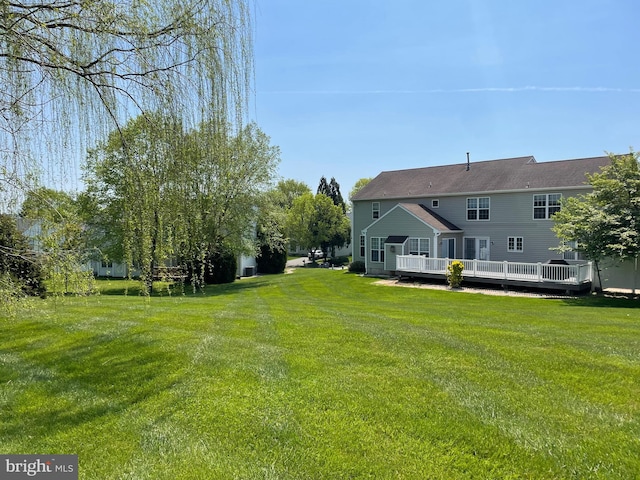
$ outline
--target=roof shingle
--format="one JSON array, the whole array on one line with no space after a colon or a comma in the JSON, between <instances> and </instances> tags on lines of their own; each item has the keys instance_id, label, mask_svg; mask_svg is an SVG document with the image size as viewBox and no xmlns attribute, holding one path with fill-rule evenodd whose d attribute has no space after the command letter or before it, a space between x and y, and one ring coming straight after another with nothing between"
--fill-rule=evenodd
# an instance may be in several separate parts
<instances>
[{"instance_id":1,"label":"roof shingle","mask_svg":"<svg viewBox=\"0 0 640 480\"><path fill-rule=\"evenodd\" d=\"M538 189L573 187L583 186L587 183L586 175L599 172L600 168L611 163L608 156L537 163L532 156L476 162L471 162L467 171L467 163L382 172L354 196L353 201L363 200L428 197L450 194L522 190L527 188Z\"/></svg>"}]
</instances>

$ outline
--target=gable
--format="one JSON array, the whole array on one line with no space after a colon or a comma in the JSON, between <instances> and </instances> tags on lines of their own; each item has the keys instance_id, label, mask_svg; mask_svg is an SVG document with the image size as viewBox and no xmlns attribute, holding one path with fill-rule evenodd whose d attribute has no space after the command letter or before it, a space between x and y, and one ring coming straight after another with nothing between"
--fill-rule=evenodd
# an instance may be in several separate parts
<instances>
[{"instance_id":1,"label":"gable","mask_svg":"<svg viewBox=\"0 0 640 480\"><path fill-rule=\"evenodd\" d=\"M434 232L440 233L449 232L461 232L462 230L455 225L429 209L423 205L406 203L399 203L392 208L381 217L368 226L365 231L369 232L371 231L382 236L402 234L409 233L413 235L415 232L424 233L424 229L427 228Z\"/></svg>"}]
</instances>

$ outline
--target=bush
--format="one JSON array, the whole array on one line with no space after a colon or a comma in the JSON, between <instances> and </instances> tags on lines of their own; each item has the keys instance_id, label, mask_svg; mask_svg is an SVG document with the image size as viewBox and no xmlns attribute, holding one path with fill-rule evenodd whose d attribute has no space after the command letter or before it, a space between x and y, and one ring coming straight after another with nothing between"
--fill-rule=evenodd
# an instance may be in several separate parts
<instances>
[{"instance_id":1,"label":"bush","mask_svg":"<svg viewBox=\"0 0 640 480\"><path fill-rule=\"evenodd\" d=\"M354 261L356 262L352 262L349 266L349 271L355 273L365 273L365 263L362 261Z\"/></svg>"},{"instance_id":2,"label":"bush","mask_svg":"<svg viewBox=\"0 0 640 480\"><path fill-rule=\"evenodd\" d=\"M285 269L287 260L287 255L286 250L276 251L272 250L268 245L262 245L260 248L260 253L256 260L257 260L257 268L259 273L270 274L274 274L283 273Z\"/></svg>"},{"instance_id":3,"label":"bush","mask_svg":"<svg viewBox=\"0 0 640 480\"><path fill-rule=\"evenodd\" d=\"M447 272L446 276L448 284L452 288L459 288L462 282L463 278L462 271L463 273L464 265L460 260L455 260L447 266Z\"/></svg>"},{"instance_id":4,"label":"bush","mask_svg":"<svg viewBox=\"0 0 640 480\"><path fill-rule=\"evenodd\" d=\"M13 280L10 284L16 286L21 293L25 295L36 296L44 296L45 292L44 278L40 264L33 258L27 257L28 244L27 240L22 233L18 231L15 219L3 213L0 217L0 273L10 275ZM9 285L7 276L5 285Z\"/></svg>"},{"instance_id":5,"label":"bush","mask_svg":"<svg viewBox=\"0 0 640 480\"><path fill-rule=\"evenodd\" d=\"M189 280L192 284L199 287L208 284L216 284L231 283L236 279L237 265L237 258L232 250L223 246L220 251L214 252L209 254L205 257L204 261L200 260L193 261L190 265L191 278Z\"/></svg>"},{"instance_id":6,"label":"bush","mask_svg":"<svg viewBox=\"0 0 640 480\"><path fill-rule=\"evenodd\" d=\"M331 266L341 266L349 264L349 257L345 256L341 256L339 257L331 258L329 261Z\"/></svg>"}]
</instances>

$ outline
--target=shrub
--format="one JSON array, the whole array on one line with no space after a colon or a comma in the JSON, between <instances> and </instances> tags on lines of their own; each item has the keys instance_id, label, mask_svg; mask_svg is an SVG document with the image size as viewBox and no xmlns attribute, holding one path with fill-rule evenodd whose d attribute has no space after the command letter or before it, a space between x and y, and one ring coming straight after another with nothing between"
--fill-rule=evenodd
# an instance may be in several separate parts
<instances>
[{"instance_id":1,"label":"shrub","mask_svg":"<svg viewBox=\"0 0 640 480\"><path fill-rule=\"evenodd\" d=\"M460 260L455 260L447 266L447 272L446 276L448 284L452 288L457 288L461 285L463 278L462 271L463 273L464 265Z\"/></svg>"},{"instance_id":2,"label":"shrub","mask_svg":"<svg viewBox=\"0 0 640 480\"><path fill-rule=\"evenodd\" d=\"M237 260L233 251L226 247L222 247L219 251L213 252L209 254L202 260L199 259L194 261L189 265L190 277L189 282L198 287L208 284L214 284L231 283L236 279L237 265Z\"/></svg>"},{"instance_id":3,"label":"shrub","mask_svg":"<svg viewBox=\"0 0 640 480\"><path fill-rule=\"evenodd\" d=\"M340 257L335 257L330 259L329 261L331 266L341 266L349 264L349 257L345 256L338 256Z\"/></svg>"},{"instance_id":4,"label":"shrub","mask_svg":"<svg viewBox=\"0 0 640 480\"><path fill-rule=\"evenodd\" d=\"M286 250L276 251L278 250L272 250L268 245L262 245L260 248L260 253L257 259L257 267L259 273L270 274L274 274L283 273L285 269L287 260L287 255Z\"/></svg>"},{"instance_id":5,"label":"shrub","mask_svg":"<svg viewBox=\"0 0 640 480\"><path fill-rule=\"evenodd\" d=\"M41 267L35 258L30 258L27 256L28 244L27 240L24 236L18 229L14 218L3 213L0 217L0 273L7 274L12 277L12 281L5 277L4 285L14 285L23 295L38 296L44 296L45 292L44 277Z\"/></svg>"},{"instance_id":6,"label":"shrub","mask_svg":"<svg viewBox=\"0 0 640 480\"><path fill-rule=\"evenodd\" d=\"M362 261L354 261L356 262L352 262L349 266L349 271L355 273L365 273L365 263Z\"/></svg>"}]
</instances>

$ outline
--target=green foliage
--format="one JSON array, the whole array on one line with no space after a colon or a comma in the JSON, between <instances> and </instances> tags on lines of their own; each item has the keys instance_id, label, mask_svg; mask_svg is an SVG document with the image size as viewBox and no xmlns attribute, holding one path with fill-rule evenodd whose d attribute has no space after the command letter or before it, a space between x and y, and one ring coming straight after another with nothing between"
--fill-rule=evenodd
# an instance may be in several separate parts
<instances>
[{"instance_id":1,"label":"green foliage","mask_svg":"<svg viewBox=\"0 0 640 480\"><path fill-rule=\"evenodd\" d=\"M320 245L325 254L330 246L342 246L350 240L350 224L340 207L336 206L328 196L321 194L315 195L308 193L297 198L287 215L287 233L293 243L311 251Z\"/></svg>"},{"instance_id":2,"label":"green foliage","mask_svg":"<svg viewBox=\"0 0 640 480\"><path fill-rule=\"evenodd\" d=\"M349 272L356 273L365 273L366 271L366 267L365 262L361 261L353 261L349 266Z\"/></svg>"},{"instance_id":3,"label":"green foliage","mask_svg":"<svg viewBox=\"0 0 640 480\"><path fill-rule=\"evenodd\" d=\"M33 296L43 296L46 290L43 273L39 263L33 251L30 251L27 240L22 233L18 230L15 218L5 214L0 214L0 294L4 304L12 303L12 301L26 295Z\"/></svg>"},{"instance_id":4,"label":"green foliage","mask_svg":"<svg viewBox=\"0 0 640 480\"><path fill-rule=\"evenodd\" d=\"M349 194L349 200L353 201L352 200L354 196L372 180L372 178L368 177L358 179Z\"/></svg>"},{"instance_id":5,"label":"green foliage","mask_svg":"<svg viewBox=\"0 0 640 480\"><path fill-rule=\"evenodd\" d=\"M38 246L37 256L48 285L49 291L54 294L87 294L93 291L93 272L86 266L89 260L87 227L83 220L80 203L68 193L42 187L29 191L22 204L21 215L37 226L38 233L34 239Z\"/></svg>"},{"instance_id":6,"label":"green foliage","mask_svg":"<svg viewBox=\"0 0 640 480\"><path fill-rule=\"evenodd\" d=\"M324 176L322 176L317 190L317 194L322 194L327 196L332 199L334 204L342 209L343 213L346 213L346 206L342 196L340 192L340 186L333 176L329 184Z\"/></svg>"},{"instance_id":7,"label":"green foliage","mask_svg":"<svg viewBox=\"0 0 640 480\"><path fill-rule=\"evenodd\" d=\"M580 252L588 259L594 261L599 276L600 274L599 264L606 256L622 260L639 257L640 253L640 171L638 153L632 151L625 155L610 155L611 164L603 167L601 172L587 176L593 188L592 193L563 199L562 209L553 216L554 225L552 229L563 242L556 250L560 251L573 250ZM575 242L571 246L568 242Z\"/></svg>"},{"instance_id":8,"label":"green foliage","mask_svg":"<svg viewBox=\"0 0 640 480\"><path fill-rule=\"evenodd\" d=\"M188 263L188 270L190 274L186 281L195 288L202 288L206 285L217 284L231 283L235 281L237 274L237 259L233 249L223 245L217 251L204 254L198 259Z\"/></svg>"},{"instance_id":9,"label":"green foliage","mask_svg":"<svg viewBox=\"0 0 640 480\"><path fill-rule=\"evenodd\" d=\"M459 288L463 280L464 263L458 260L455 260L447 265L447 270L446 277L448 284L450 288Z\"/></svg>"},{"instance_id":10,"label":"green foliage","mask_svg":"<svg viewBox=\"0 0 640 480\"><path fill-rule=\"evenodd\" d=\"M267 245L262 245L260 248L260 252L257 258L257 267L259 273L270 274L276 274L283 273L285 270L287 259L287 254L286 249L273 250Z\"/></svg>"},{"instance_id":11,"label":"green foliage","mask_svg":"<svg viewBox=\"0 0 640 480\"><path fill-rule=\"evenodd\" d=\"M332 257L329 261L330 265L335 266L339 266L348 265L350 260L348 256L340 256L338 257Z\"/></svg>"},{"instance_id":12,"label":"green foliage","mask_svg":"<svg viewBox=\"0 0 640 480\"><path fill-rule=\"evenodd\" d=\"M270 183L279 159L279 148L270 145L270 139L253 123L233 135L229 127L212 122L201 125L198 130L186 132L178 121L166 117L162 119L147 115L133 120L121 131L113 132L109 140L90 154L86 182L98 208L94 230L104 232L102 238L97 238L97 244L109 249L110 258L124 258L130 267L137 266L148 289L152 289L152 274L154 267L175 258L185 262L209 257L213 251L230 250L234 257L241 253L255 254L254 230L264 190Z\"/></svg>"},{"instance_id":13,"label":"green foliage","mask_svg":"<svg viewBox=\"0 0 640 480\"><path fill-rule=\"evenodd\" d=\"M23 184L26 176L40 169L64 177L74 176L73 154L83 152L107 131L121 127L121 119L156 110L170 112L192 126L209 119L241 125L252 76L252 34L249 5L243 0L159 0L151 1L91 0L79 2L0 2L0 9L0 108L0 140L0 163L14 187ZM46 163L38 164L39 157L46 158Z\"/></svg>"}]
</instances>

